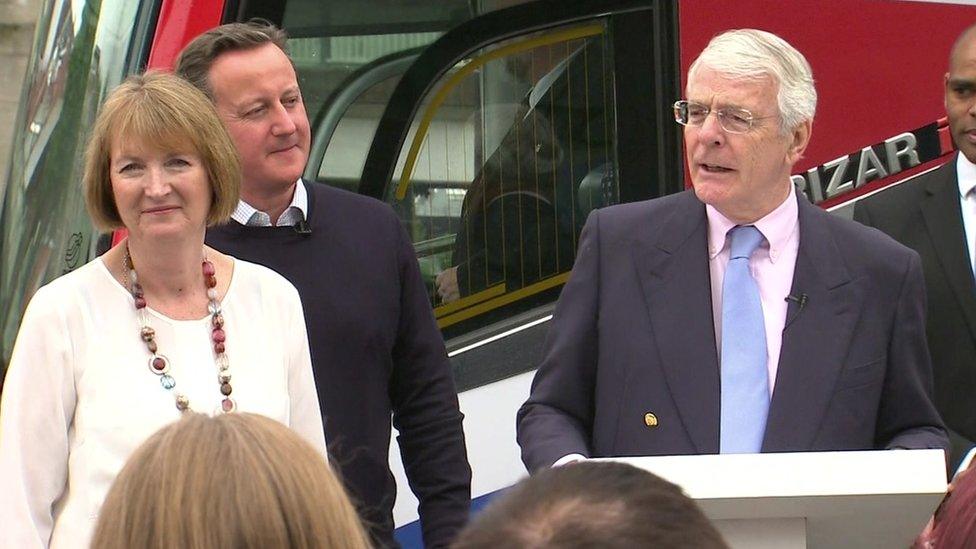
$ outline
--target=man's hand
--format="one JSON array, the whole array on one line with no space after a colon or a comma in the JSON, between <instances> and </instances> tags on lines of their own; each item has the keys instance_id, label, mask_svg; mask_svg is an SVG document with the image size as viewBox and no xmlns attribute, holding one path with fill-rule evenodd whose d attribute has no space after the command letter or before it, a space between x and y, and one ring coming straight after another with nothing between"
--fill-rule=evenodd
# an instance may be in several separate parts
<instances>
[{"instance_id":1,"label":"man's hand","mask_svg":"<svg viewBox=\"0 0 976 549\"><path fill-rule=\"evenodd\" d=\"M436 278L437 292L443 303L449 303L458 300L460 296L457 278L457 267L451 267L438 274Z\"/></svg>"}]
</instances>

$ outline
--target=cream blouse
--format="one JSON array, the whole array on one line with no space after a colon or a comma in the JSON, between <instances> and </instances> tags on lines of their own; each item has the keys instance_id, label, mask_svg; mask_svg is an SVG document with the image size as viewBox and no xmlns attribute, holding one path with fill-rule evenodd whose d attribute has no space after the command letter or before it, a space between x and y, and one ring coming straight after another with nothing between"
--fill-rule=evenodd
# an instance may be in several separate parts
<instances>
[{"instance_id":1,"label":"cream blouse","mask_svg":"<svg viewBox=\"0 0 976 549\"><path fill-rule=\"evenodd\" d=\"M0 412L0 547L87 547L102 503L111 483L133 450L161 427L180 418L172 393L161 386L159 377L149 370L149 353L140 336L140 327L129 291L116 281L100 258L42 287L29 302L5 379ZM279 274L255 264L235 259L234 274L222 304L234 398L240 411L264 414L288 426L325 454L325 439L312 371L304 318L297 290ZM176 388L189 398L191 410L213 415L222 401L210 338L209 317L188 321L174 320L149 309L149 323L155 330L160 353L168 357Z\"/></svg>"}]
</instances>

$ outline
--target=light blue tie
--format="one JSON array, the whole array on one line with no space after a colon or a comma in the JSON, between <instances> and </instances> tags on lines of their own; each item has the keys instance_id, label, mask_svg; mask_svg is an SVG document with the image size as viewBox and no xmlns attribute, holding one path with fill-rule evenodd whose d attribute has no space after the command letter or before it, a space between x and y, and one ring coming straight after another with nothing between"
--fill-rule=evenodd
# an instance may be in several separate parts
<instances>
[{"instance_id":1,"label":"light blue tie","mask_svg":"<svg viewBox=\"0 0 976 549\"><path fill-rule=\"evenodd\" d=\"M731 230L731 252L723 283L721 341L721 404L720 453L757 453L761 450L770 400L767 367L767 349L763 314L758 287L749 270L749 257L763 240L762 234L753 226L738 226Z\"/></svg>"}]
</instances>

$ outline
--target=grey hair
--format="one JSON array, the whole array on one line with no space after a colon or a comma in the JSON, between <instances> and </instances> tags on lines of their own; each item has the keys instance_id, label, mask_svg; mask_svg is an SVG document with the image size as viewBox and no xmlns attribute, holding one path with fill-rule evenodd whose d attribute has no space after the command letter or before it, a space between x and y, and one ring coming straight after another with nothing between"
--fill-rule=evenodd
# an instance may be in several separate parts
<instances>
[{"instance_id":1,"label":"grey hair","mask_svg":"<svg viewBox=\"0 0 976 549\"><path fill-rule=\"evenodd\" d=\"M753 29L740 29L727 31L714 37L690 67L688 75L689 84L699 69L705 67L727 76L752 79L771 78L778 84L777 99L781 120L781 131L786 135L804 121L813 120L816 108L817 96L811 67L803 55L783 39L769 32Z\"/></svg>"}]
</instances>

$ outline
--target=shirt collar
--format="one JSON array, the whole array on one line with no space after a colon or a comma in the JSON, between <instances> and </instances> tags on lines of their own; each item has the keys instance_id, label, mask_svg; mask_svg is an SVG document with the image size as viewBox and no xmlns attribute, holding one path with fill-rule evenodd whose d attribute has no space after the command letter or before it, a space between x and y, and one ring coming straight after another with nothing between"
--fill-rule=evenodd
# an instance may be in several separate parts
<instances>
[{"instance_id":1,"label":"shirt collar","mask_svg":"<svg viewBox=\"0 0 976 549\"><path fill-rule=\"evenodd\" d=\"M766 241L760 246L768 246L770 262L775 263L782 252L784 247L795 229L798 221L798 206L795 191L795 187L791 182L788 196L777 208L752 224L761 232ZM706 212L708 223L708 232L709 258L713 259L728 246L727 233L738 224L727 218L711 205L706 205Z\"/></svg>"},{"instance_id":2,"label":"shirt collar","mask_svg":"<svg viewBox=\"0 0 976 549\"><path fill-rule=\"evenodd\" d=\"M956 165L957 177L960 195L964 199L971 193L976 185L976 165L971 162L962 154L958 152Z\"/></svg>"},{"instance_id":3,"label":"shirt collar","mask_svg":"<svg viewBox=\"0 0 976 549\"><path fill-rule=\"evenodd\" d=\"M296 184L295 191L291 202L288 208L296 208L301 214L301 219L306 219L307 217L308 202L307 191L303 182L300 178Z\"/></svg>"},{"instance_id":4,"label":"shirt collar","mask_svg":"<svg viewBox=\"0 0 976 549\"><path fill-rule=\"evenodd\" d=\"M287 224L293 225L307 218L308 196L303 182L300 178L296 183L291 202L279 218L279 226ZM232 215L232 219L243 225L262 226L271 226L270 218L266 212L260 211L241 199ZM295 214L285 215L294 210Z\"/></svg>"}]
</instances>

